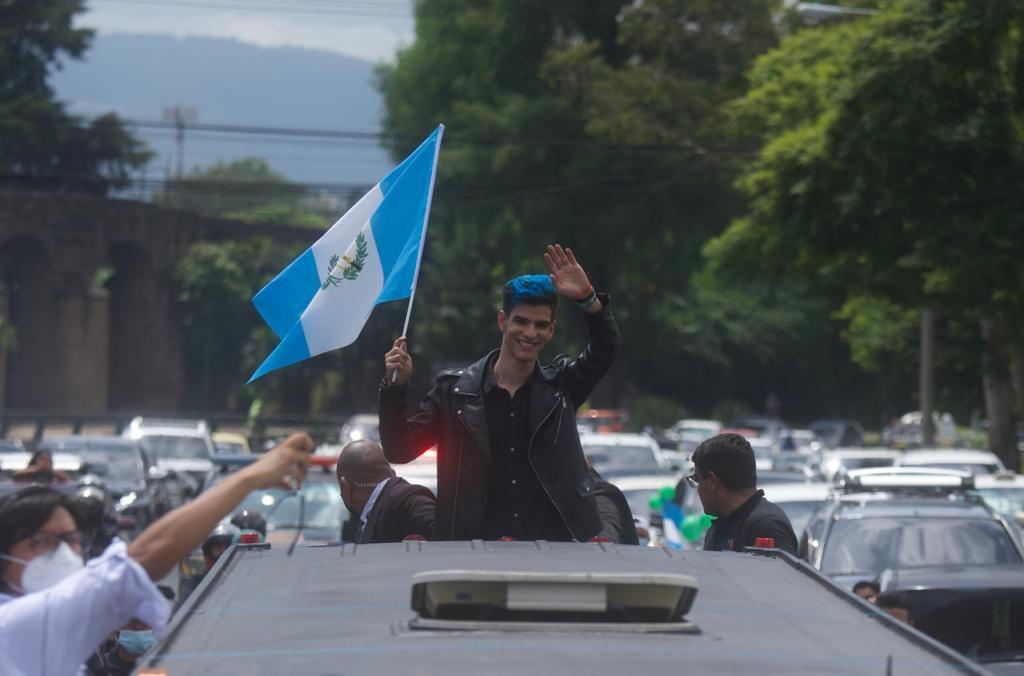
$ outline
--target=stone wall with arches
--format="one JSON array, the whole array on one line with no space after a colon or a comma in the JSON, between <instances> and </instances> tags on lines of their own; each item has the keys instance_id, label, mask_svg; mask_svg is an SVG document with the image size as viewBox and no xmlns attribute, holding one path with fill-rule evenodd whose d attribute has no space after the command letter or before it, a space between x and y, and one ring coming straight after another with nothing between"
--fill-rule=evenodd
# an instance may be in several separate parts
<instances>
[{"instance_id":1,"label":"stone wall with arches","mask_svg":"<svg viewBox=\"0 0 1024 676\"><path fill-rule=\"evenodd\" d=\"M90 195L0 191L0 315L13 330L13 341L0 340L0 401L5 409L37 409L97 412L128 409L173 410L179 407L184 393L183 338L174 277L175 265L193 242L263 235L284 242L312 242L320 233L307 229L215 219L140 202L105 199Z\"/></svg>"}]
</instances>

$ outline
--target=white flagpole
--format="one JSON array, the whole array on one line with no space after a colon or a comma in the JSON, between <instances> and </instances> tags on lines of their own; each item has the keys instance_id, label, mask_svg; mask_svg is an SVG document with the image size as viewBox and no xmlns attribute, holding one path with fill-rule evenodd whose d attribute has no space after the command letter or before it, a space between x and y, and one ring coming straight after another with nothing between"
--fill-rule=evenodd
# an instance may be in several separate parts
<instances>
[{"instance_id":1,"label":"white flagpole","mask_svg":"<svg viewBox=\"0 0 1024 676\"><path fill-rule=\"evenodd\" d=\"M436 177L439 152L445 128L444 124L439 124L439 133L436 141L433 165L425 212L420 246L417 258L409 301L403 329L401 335L407 337L413 303L415 296L422 259L426 241L426 234L429 220ZM397 382L397 370L392 373L392 382Z\"/></svg>"}]
</instances>

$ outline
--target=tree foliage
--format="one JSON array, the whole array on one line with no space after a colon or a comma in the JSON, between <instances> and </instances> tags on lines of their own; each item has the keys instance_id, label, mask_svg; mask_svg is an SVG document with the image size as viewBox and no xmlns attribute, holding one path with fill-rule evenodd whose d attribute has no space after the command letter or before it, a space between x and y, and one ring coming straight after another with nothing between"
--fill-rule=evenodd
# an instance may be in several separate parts
<instances>
[{"instance_id":1,"label":"tree foliage","mask_svg":"<svg viewBox=\"0 0 1024 676\"><path fill-rule=\"evenodd\" d=\"M248 157L226 162L218 162L206 168L194 168L184 178L168 180L167 186L157 198L157 202L167 206L194 211L208 215L254 222L267 222L316 228L322 228L330 222L328 214L320 213L314 200L302 185L292 183L273 169L262 158Z\"/></svg>"},{"instance_id":2,"label":"tree foliage","mask_svg":"<svg viewBox=\"0 0 1024 676\"><path fill-rule=\"evenodd\" d=\"M74 26L75 16L85 10L81 0L7 0L0 15L0 172L7 180L37 188L62 189L83 189L102 193L125 184L132 170L145 164L151 155L112 113L87 121L69 114L47 83L48 74L60 65L62 59L80 57L87 47L93 32Z\"/></svg>"}]
</instances>

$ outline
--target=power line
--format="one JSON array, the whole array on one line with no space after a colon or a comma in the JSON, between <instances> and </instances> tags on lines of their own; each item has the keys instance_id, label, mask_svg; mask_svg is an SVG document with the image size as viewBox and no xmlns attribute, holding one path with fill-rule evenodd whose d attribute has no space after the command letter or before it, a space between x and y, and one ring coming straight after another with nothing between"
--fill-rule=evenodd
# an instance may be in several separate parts
<instances>
[{"instance_id":1,"label":"power line","mask_svg":"<svg viewBox=\"0 0 1024 676\"><path fill-rule=\"evenodd\" d=\"M281 14L366 17L406 19L412 19L410 2L388 3L383 0L372 2L345 1L322 3L311 0L295 0L287 4L262 0L91 0L95 3L108 3L141 6L158 6L183 9L221 10Z\"/></svg>"},{"instance_id":2,"label":"power line","mask_svg":"<svg viewBox=\"0 0 1024 676\"><path fill-rule=\"evenodd\" d=\"M519 137L470 138L448 133L444 139L447 145L485 148L507 146L518 146L656 152L682 152L700 155L712 154L721 155L750 156L755 154L754 149L740 148L709 148L687 141L674 144L662 143L636 144L575 138L541 138ZM235 135L270 136L329 140L392 141L418 143L422 137L405 134L391 134L383 132L279 127L233 124L194 123L187 125L187 131L206 132ZM124 119L125 123L138 128L160 130L176 129L174 123L155 120Z\"/></svg>"}]
</instances>

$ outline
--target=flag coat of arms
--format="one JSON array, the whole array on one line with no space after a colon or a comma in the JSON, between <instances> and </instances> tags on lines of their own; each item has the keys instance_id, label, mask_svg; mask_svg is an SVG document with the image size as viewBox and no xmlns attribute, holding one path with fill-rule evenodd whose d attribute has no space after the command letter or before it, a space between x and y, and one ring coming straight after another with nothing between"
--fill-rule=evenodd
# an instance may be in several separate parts
<instances>
[{"instance_id":1,"label":"flag coat of arms","mask_svg":"<svg viewBox=\"0 0 1024 676\"><path fill-rule=\"evenodd\" d=\"M269 372L354 342L374 308L380 303L411 297L418 275L436 172L437 159L444 127L440 124L427 139L344 214L326 233L254 296L253 305L281 341L250 378L250 383Z\"/></svg>"}]
</instances>

